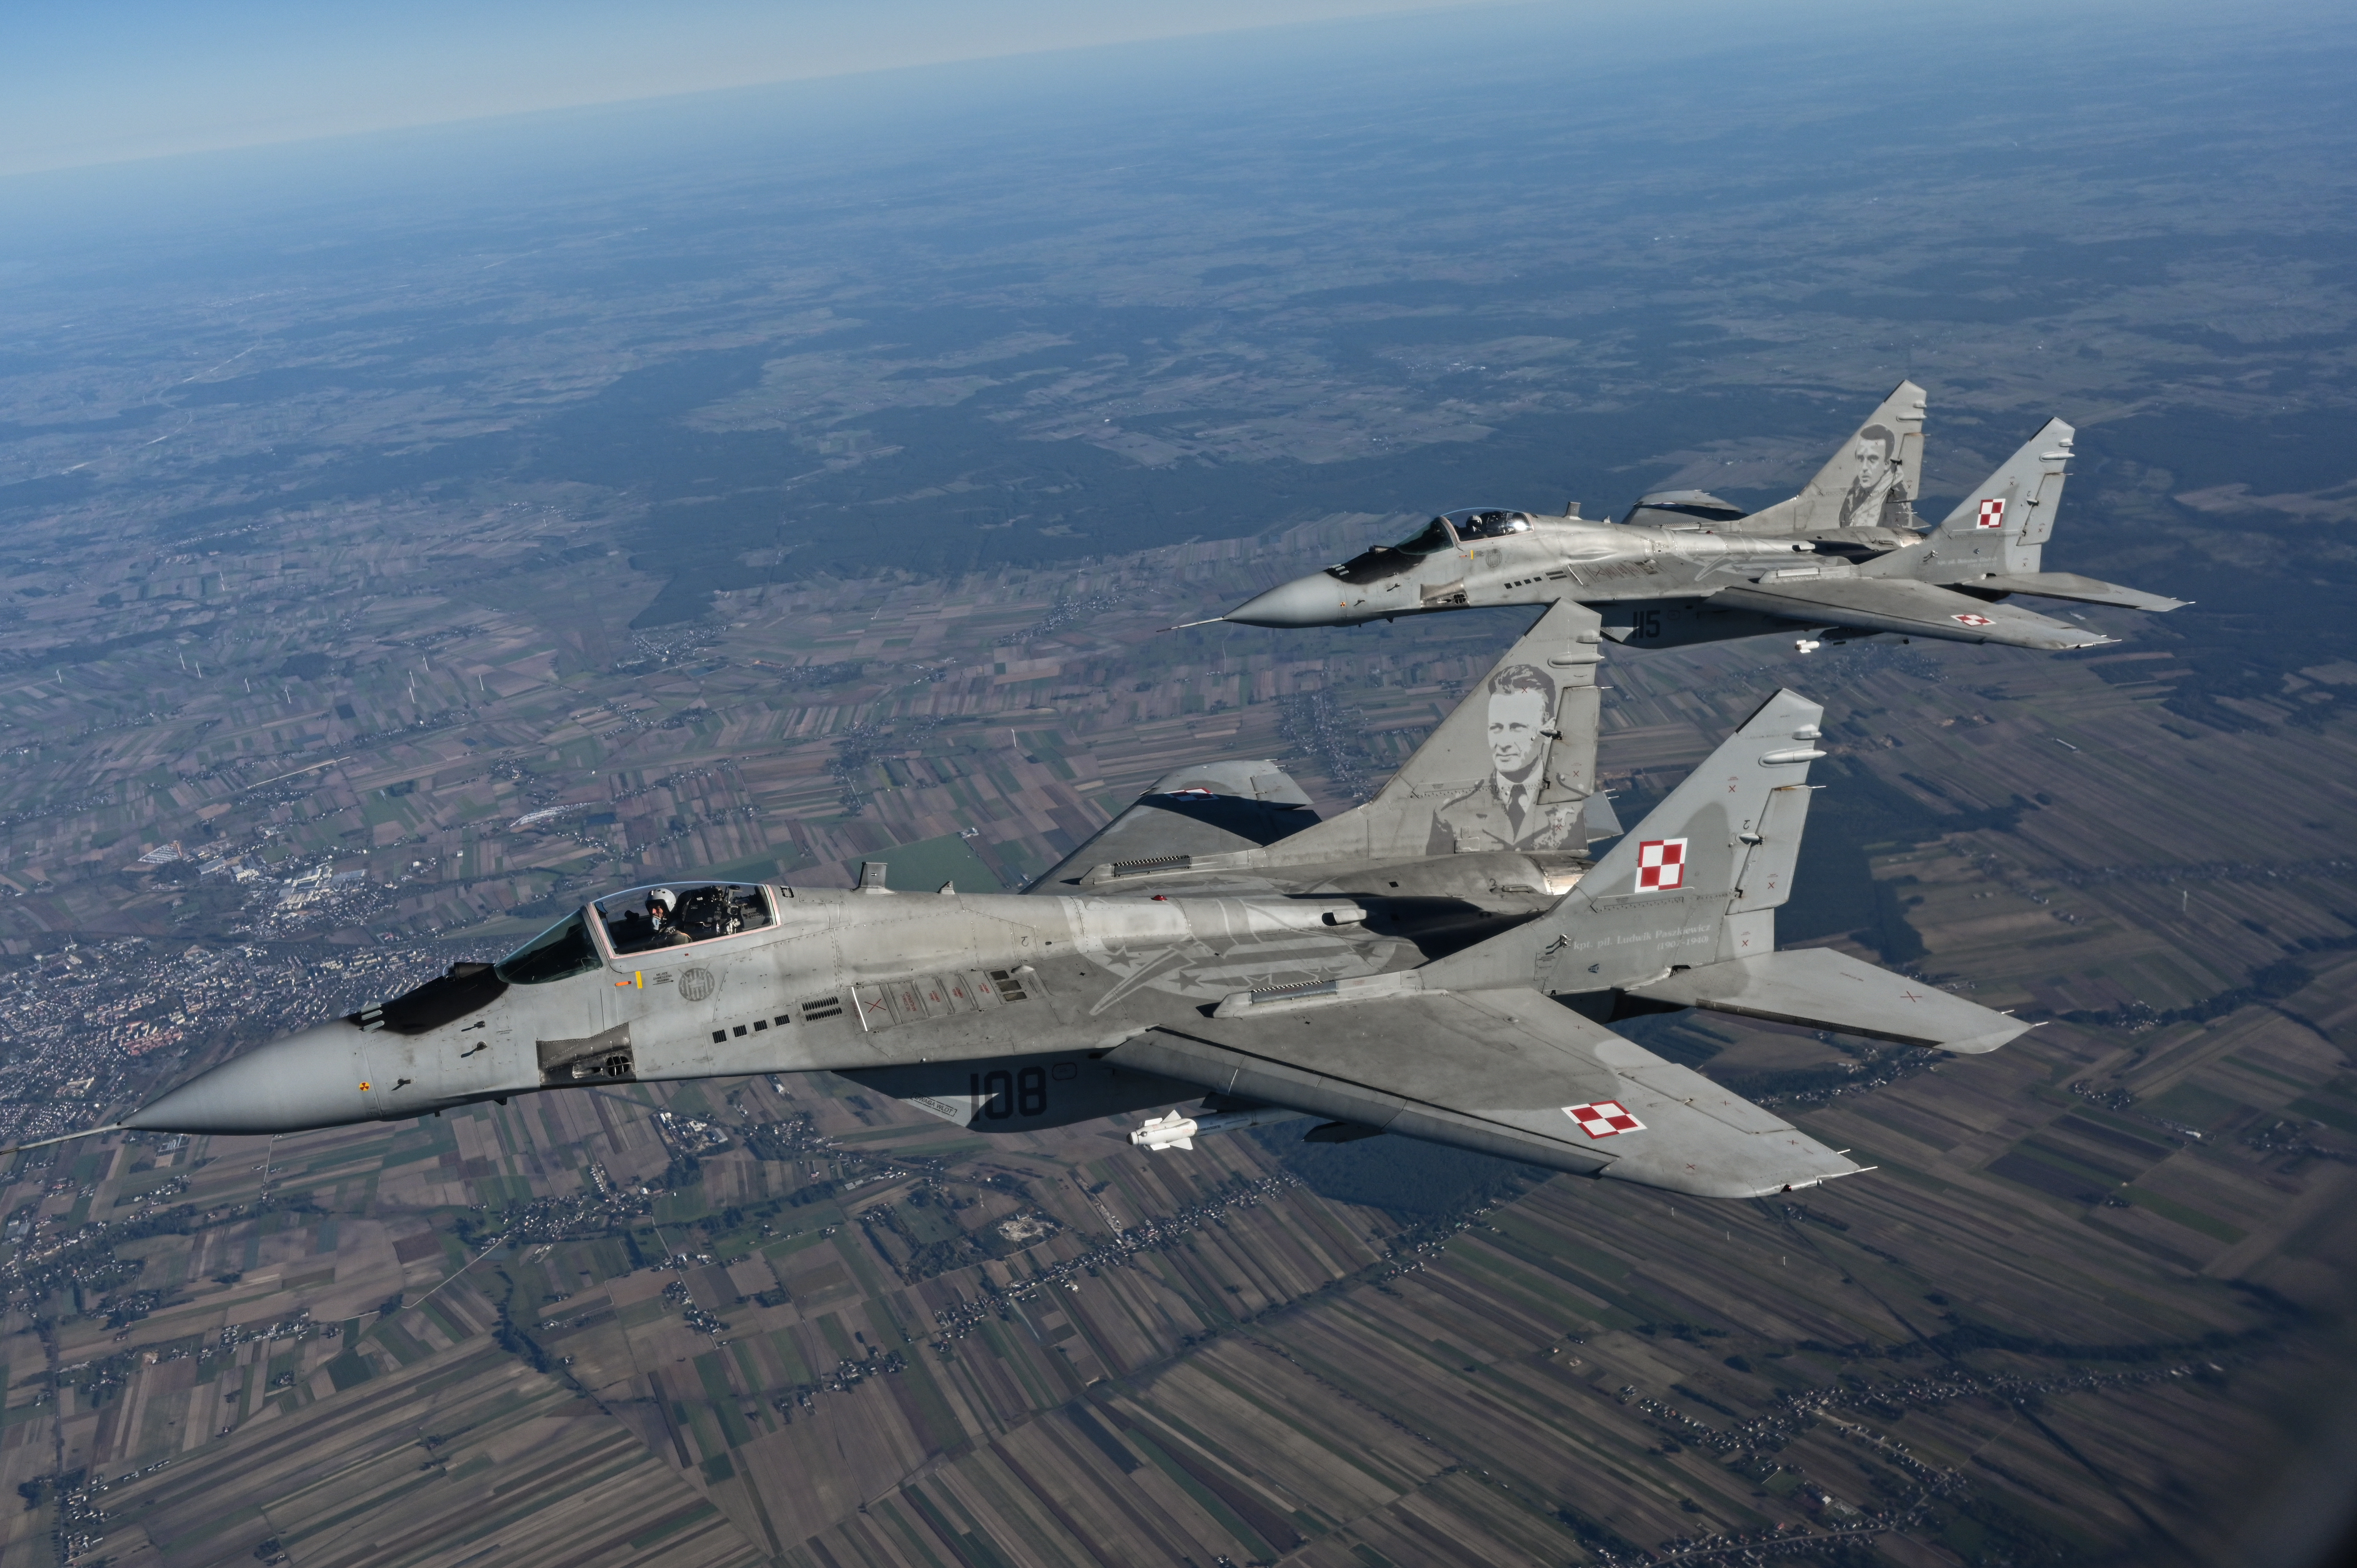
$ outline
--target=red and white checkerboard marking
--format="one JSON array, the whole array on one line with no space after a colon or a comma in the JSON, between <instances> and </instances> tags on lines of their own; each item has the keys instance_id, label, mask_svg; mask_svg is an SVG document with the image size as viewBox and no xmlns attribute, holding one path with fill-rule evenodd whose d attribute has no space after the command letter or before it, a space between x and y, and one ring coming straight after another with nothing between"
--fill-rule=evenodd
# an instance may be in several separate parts
<instances>
[{"instance_id":1,"label":"red and white checkerboard marking","mask_svg":"<svg viewBox=\"0 0 2357 1568\"><path fill-rule=\"evenodd\" d=\"M1980 529L2001 529L2004 525L2004 518L2007 503L2003 498L1983 499L1979 502L1976 526Z\"/></svg>"},{"instance_id":2,"label":"red and white checkerboard marking","mask_svg":"<svg viewBox=\"0 0 2357 1568\"><path fill-rule=\"evenodd\" d=\"M1641 843L1636 885L1636 891L1674 890L1683 886L1685 854L1688 840L1681 838Z\"/></svg>"},{"instance_id":3,"label":"red and white checkerboard marking","mask_svg":"<svg viewBox=\"0 0 2357 1568\"><path fill-rule=\"evenodd\" d=\"M1592 1139L1598 1139L1644 1128L1643 1123L1616 1101L1607 1101L1562 1108L1565 1114L1570 1118Z\"/></svg>"},{"instance_id":4,"label":"red and white checkerboard marking","mask_svg":"<svg viewBox=\"0 0 2357 1568\"><path fill-rule=\"evenodd\" d=\"M1975 613L1963 613L1953 615L1952 618L1962 625L1974 628L1984 627L1993 624L1992 618Z\"/></svg>"}]
</instances>

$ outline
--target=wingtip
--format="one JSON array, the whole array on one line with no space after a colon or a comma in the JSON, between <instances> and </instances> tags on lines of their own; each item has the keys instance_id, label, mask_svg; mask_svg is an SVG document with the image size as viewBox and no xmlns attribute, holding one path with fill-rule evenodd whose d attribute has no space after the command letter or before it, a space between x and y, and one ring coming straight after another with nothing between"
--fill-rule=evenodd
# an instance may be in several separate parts
<instances>
[{"instance_id":1,"label":"wingtip","mask_svg":"<svg viewBox=\"0 0 2357 1568\"><path fill-rule=\"evenodd\" d=\"M1779 1189L1781 1193L1790 1193L1821 1186L1831 1181L1879 1170L1880 1166L1877 1165L1853 1165L1847 1169L1824 1173L1795 1182L1785 1184Z\"/></svg>"},{"instance_id":2,"label":"wingtip","mask_svg":"<svg viewBox=\"0 0 2357 1568\"><path fill-rule=\"evenodd\" d=\"M1957 1040L1938 1042L1937 1048L1949 1054L1964 1056L1986 1054L2000 1048L2039 1026L2029 1023L2007 1020L2015 1026Z\"/></svg>"}]
</instances>

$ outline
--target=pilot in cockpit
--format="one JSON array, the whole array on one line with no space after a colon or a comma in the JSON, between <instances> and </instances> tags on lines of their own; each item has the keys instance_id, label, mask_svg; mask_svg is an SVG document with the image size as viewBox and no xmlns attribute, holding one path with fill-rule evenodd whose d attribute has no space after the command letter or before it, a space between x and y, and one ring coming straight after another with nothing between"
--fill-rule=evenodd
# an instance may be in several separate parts
<instances>
[{"instance_id":1,"label":"pilot in cockpit","mask_svg":"<svg viewBox=\"0 0 2357 1568\"><path fill-rule=\"evenodd\" d=\"M631 910L609 926L609 933L617 953L631 953L689 943L693 939L674 923L673 915L678 897L670 888L658 888L648 895L643 910Z\"/></svg>"}]
</instances>

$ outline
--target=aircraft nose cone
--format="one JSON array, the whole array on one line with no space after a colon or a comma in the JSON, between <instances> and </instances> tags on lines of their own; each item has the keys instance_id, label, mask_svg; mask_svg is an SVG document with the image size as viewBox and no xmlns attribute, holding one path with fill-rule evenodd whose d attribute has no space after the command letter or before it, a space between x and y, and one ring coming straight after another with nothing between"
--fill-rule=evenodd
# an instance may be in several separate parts
<instances>
[{"instance_id":1,"label":"aircraft nose cone","mask_svg":"<svg viewBox=\"0 0 2357 1568\"><path fill-rule=\"evenodd\" d=\"M1226 614L1225 620L1267 628L1295 628L1343 623L1347 618L1350 586L1321 572L1296 579L1266 591Z\"/></svg>"},{"instance_id":2,"label":"aircraft nose cone","mask_svg":"<svg viewBox=\"0 0 2357 1568\"><path fill-rule=\"evenodd\" d=\"M363 1047L367 1036L350 1025L339 1020L266 1044L202 1073L124 1119L126 1128L181 1133L240 1134L282 1133L369 1120L373 1116Z\"/></svg>"}]
</instances>

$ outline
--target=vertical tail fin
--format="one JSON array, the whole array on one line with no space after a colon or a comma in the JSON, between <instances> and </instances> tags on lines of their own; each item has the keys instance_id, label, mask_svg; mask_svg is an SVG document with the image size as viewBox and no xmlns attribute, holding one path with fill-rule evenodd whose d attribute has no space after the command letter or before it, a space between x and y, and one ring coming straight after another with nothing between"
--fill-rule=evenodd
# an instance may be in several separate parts
<instances>
[{"instance_id":1,"label":"vertical tail fin","mask_svg":"<svg viewBox=\"0 0 2357 1568\"><path fill-rule=\"evenodd\" d=\"M1846 528L1913 526L1912 502L1920 493L1926 393L1921 387L1902 381L1797 496L1744 520L1744 532L1812 533Z\"/></svg>"},{"instance_id":2,"label":"vertical tail fin","mask_svg":"<svg viewBox=\"0 0 2357 1568\"><path fill-rule=\"evenodd\" d=\"M1531 985L1560 994L1631 984L1733 954L1722 950L1749 934L1758 951L1772 950L1772 910L1786 897L1806 813L1808 763L1816 758L1822 705L1781 689L1596 865L1552 911L1523 926L1425 967L1426 984L1443 987Z\"/></svg>"},{"instance_id":3,"label":"vertical tail fin","mask_svg":"<svg viewBox=\"0 0 2357 1568\"><path fill-rule=\"evenodd\" d=\"M1950 512L1931 542L1939 581L1953 581L1960 575L2036 573L2040 570L2043 544L2050 537L2072 454L2073 426L2053 418Z\"/></svg>"},{"instance_id":4,"label":"vertical tail fin","mask_svg":"<svg viewBox=\"0 0 2357 1568\"><path fill-rule=\"evenodd\" d=\"M1349 856L1400 858L1487 849L1584 854L1590 831L1606 837L1618 829L1596 782L1600 619L1587 607L1560 600L1512 645L1372 800L1271 845L1269 855L1294 864Z\"/></svg>"}]
</instances>

